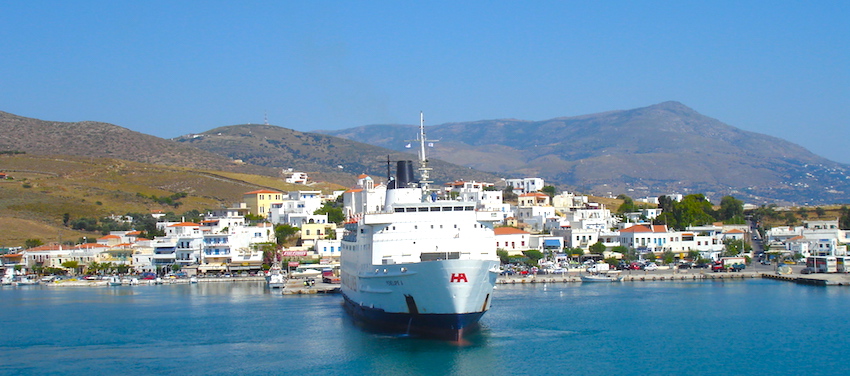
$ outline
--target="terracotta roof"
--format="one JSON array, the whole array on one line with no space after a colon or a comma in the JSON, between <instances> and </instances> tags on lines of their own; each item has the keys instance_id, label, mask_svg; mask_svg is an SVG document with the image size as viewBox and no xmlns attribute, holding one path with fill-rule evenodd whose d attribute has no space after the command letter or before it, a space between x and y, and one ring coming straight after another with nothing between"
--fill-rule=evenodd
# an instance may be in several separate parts
<instances>
[{"instance_id":1,"label":"terracotta roof","mask_svg":"<svg viewBox=\"0 0 850 376\"><path fill-rule=\"evenodd\" d=\"M255 190L257 191L253 191L244 193L244 195L259 194L282 194L282 192L269 190Z\"/></svg>"},{"instance_id":2,"label":"terracotta roof","mask_svg":"<svg viewBox=\"0 0 850 376\"><path fill-rule=\"evenodd\" d=\"M49 245L43 245L31 248L30 248L26 251L48 251L59 250L60 246L55 244L51 244ZM65 249L71 248L69 247L65 247Z\"/></svg>"},{"instance_id":3,"label":"terracotta roof","mask_svg":"<svg viewBox=\"0 0 850 376\"><path fill-rule=\"evenodd\" d=\"M357 177L359 179L363 179L368 177L370 176L366 174L362 174Z\"/></svg>"},{"instance_id":4,"label":"terracotta roof","mask_svg":"<svg viewBox=\"0 0 850 376\"><path fill-rule=\"evenodd\" d=\"M635 225L628 228L620 230L620 233L642 233L646 232L657 233L667 232L666 225L653 225L649 226L643 225Z\"/></svg>"},{"instance_id":5,"label":"terracotta roof","mask_svg":"<svg viewBox=\"0 0 850 376\"><path fill-rule=\"evenodd\" d=\"M141 231L129 231L131 232L127 232L125 235L129 236L140 235L141 233Z\"/></svg>"},{"instance_id":6,"label":"terracotta roof","mask_svg":"<svg viewBox=\"0 0 850 376\"><path fill-rule=\"evenodd\" d=\"M346 191L343 193L351 193L360 192L364 190L359 188L354 188Z\"/></svg>"},{"instance_id":7,"label":"terracotta roof","mask_svg":"<svg viewBox=\"0 0 850 376\"><path fill-rule=\"evenodd\" d=\"M200 224L189 222L183 222L175 224L168 226L169 227L195 227L200 226Z\"/></svg>"},{"instance_id":8,"label":"terracotta roof","mask_svg":"<svg viewBox=\"0 0 850 376\"><path fill-rule=\"evenodd\" d=\"M74 248L79 249L84 249L103 248L107 248L107 246L105 245L100 244L96 243L85 243L87 244L83 244L75 246Z\"/></svg>"},{"instance_id":9,"label":"terracotta roof","mask_svg":"<svg viewBox=\"0 0 850 376\"><path fill-rule=\"evenodd\" d=\"M109 234L111 235L107 235L100 238L98 238L98 240L115 239L120 239L120 236Z\"/></svg>"},{"instance_id":10,"label":"terracotta roof","mask_svg":"<svg viewBox=\"0 0 850 376\"><path fill-rule=\"evenodd\" d=\"M548 195L543 193L537 192L530 192L532 193L527 193L521 194L517 197L548 197Z\"/></svg>"},{"instance_id":11,"label":"terracotta roof","mask_svg":"<svg viewBox=\"0 0 850 376\"><path fill-rule=\"evenodd\" d=\"M788 239L790 241L796 241L806 239L803 236L799 235Z\"/></svg>"},{"instance_id":12,"label":"terracotta roof","mask_svg":"<svg viewBox=\"0 0 850 376\"><path fill-rule=\"evenodd\" d=\"M726 232L727 233L743 233L745 232L739 229L733 229Z\"/></svg>"},{"instance_id":13,"label":"terracotta roof","mask_svg":"<svg viewBox=\"0 0 850 376\"><path fill-rule=\"evenodd\" d=\"M496 235L501 235L522 234L528 234L530 233L516 228L510 227L498 227L494 229L495 236Z\"/></svg>"}]
</instances>

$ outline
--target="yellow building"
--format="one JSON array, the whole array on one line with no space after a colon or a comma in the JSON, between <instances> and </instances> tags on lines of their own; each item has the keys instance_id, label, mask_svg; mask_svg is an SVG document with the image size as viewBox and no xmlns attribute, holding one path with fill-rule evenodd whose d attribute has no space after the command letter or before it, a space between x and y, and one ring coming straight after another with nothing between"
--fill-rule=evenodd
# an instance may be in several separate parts
<instances>
[{"instance_id":1,"label":"yellow building","mask_svg":"<svg viewBox=\"0 0 850 376\"><path fill-rule=\"evenodd\" d=\"M273 203L281 203L283 199L283 193L278 191L266 190L258 190L256 191L248 192L243 194L243 201L247 206L251 214L267 217Z\"/></svg>"}]
</instances>

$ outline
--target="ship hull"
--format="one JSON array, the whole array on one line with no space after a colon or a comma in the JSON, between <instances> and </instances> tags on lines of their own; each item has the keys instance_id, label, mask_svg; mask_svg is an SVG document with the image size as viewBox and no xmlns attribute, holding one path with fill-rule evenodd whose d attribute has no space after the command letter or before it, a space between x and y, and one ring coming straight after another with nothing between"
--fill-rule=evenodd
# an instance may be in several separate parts
<instances>
[{"instance_id":1,"label":"ship hull","mask_svg":"<svg viewBox=\"0 0 850 376\"><path fill-rule=\"evenodd\" d=\"M464 335L477 331L479 320L489 308L491 295L496 281L498 261L484 260L444 260L415 263L388 265L376 265L368 271L362 271L356 275L344 275L342 290L345 301L345 309L358 323L374 331L400 333L447 340L460 340Z\"/></svg>"},{"instance_id":2,"label":"ship hull","mask_svg":"<svg viewBox=\"0 0 850 376\"><path fill-rule=\"evenodd\" d=\"M479 321L486 311L472 313L456 314L424 314L394 313L357 304L345 297L344 306L347 313L359 324L372 331L384 333L406 334L421 337L452 341L459 341L465 336L479 330Z\"/></svg>"}]
</instances>

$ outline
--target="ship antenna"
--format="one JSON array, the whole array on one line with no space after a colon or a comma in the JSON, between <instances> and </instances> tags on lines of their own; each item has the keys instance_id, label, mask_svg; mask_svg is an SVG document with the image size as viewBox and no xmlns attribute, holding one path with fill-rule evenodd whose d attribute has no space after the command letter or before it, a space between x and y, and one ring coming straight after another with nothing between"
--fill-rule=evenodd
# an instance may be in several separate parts
<instances>
[{"instance_id":1,"label":"ship antenna","mask_svg":"<svg viewBox=\"0 0 850 376\"><path fill-rule=\"evenodd\" d=\"M420 175L420 187L426 192L428 188L428 184L433 182L429 178L431 168L428 167L428 160L426 154L426 142L428 142L431 147L436 140L427 140L424 128L424 113L420 111L420 123L418 139L419 143L419 159L420 165L419 169Z\"/></svg>"}]
</instances>

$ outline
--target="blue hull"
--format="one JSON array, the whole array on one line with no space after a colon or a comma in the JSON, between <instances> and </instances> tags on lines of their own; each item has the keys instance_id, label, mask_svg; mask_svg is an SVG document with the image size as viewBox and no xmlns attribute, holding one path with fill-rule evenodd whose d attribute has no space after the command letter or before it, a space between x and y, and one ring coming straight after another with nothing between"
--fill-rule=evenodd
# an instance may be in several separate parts
<instances>
[{"instance_id":1,"label":"blue hull","mask_svg":"<svg viewBox=\"0 0 850 376\"><path fill-rule=\"evenodd\" d=\"M360 324L371 330L387 333L409 334L424 337L445 340L458 341L466 335L479 330L479 321L485 312L480 312L460 314L441 314L399 313L387 312L381 309L366 307L355 303L343 294L345 301L344 305L347 312Z\"/></svg>"}]
</instances>

